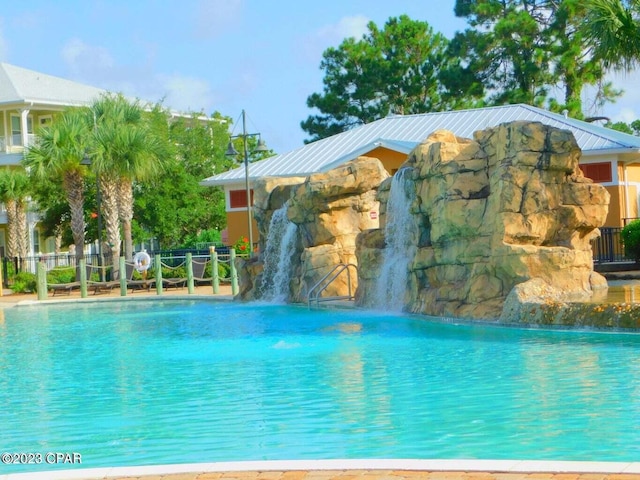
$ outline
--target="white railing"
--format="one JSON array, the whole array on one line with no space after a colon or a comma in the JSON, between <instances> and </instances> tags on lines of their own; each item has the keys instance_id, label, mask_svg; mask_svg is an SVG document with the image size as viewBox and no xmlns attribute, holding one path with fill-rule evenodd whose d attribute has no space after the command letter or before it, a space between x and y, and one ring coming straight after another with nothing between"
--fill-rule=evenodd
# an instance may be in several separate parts
<instances>
[{"instance_id":1,"label":"white railing","mask_svg":"<svg viewBox=\"0 0 640 480\"><path fill-rule=\"evenodd\" d=\"M36 143L37 137L35 134L27 134L26 139L26 145L23 145L23 138L21 134L13 134L7 137L0 137L0 148L5 150L9 147L28 147L33 145Z\"/></svg>"}]
</instances>

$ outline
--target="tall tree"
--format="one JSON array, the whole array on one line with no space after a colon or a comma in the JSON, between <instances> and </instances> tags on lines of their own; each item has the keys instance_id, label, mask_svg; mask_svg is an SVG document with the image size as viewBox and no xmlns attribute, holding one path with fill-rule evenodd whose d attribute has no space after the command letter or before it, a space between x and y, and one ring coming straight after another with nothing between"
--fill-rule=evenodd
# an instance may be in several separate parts
<instances>
[{"instance_id":1,"label":"tall tree","mask_svg":"<svg viewBox=\"0 0 640 480\"><path fill-rule=\"evenodd\" d=\"M586 9L585 20L582 25L582 29L585 39L592 48L594 58L601 60L606 69L622 70L631 71L640 64L640 0L586 0L585 5Z\"/></svg>"},{"instance_id":2,"label":"tall tree","mask_svg":"<svg viewBox=\"0 0 640 480\"><path fill-rule=\"evenodd\" d=\"M154 133L140 103L129 101L121 95L109 95L103 96L92 104L91 111L95 122L93 131L94 147L92 153L94 167L100 181L103 211L107 236L114 262L114 268L121 251L120 222L122 222L125 245L124 251L125 257L131 259L133 255L131 222L133 217L133 184L135 180L140 180L157 174L161 169L161 157L164 145ZM164 121L166 126L166 115Z\"/></svg>"},{"instance_id":3,"label":"tall tree","mask_svg":"<svg viewBox=\"0 0 640 480\"><path fill-rule=\"evenodd\" d=\"M85 166L81 164L87 151L90 127L87 121L86 111L82 109L72 108L66 110L49 126L44 128L40 131L38 143L27 151L23 162L31 171L36 178L46 178L57 177L61 179L70 209L71 224L77 260L82 259L84 255L85 225L84 214L84 179L88 172Z\"/></svg>"},{"instance_id":4,"label":"tall tree","mask_svg":"<svg viewBox=\"0 0 640 480\"><path fill-rule=\"evenodd\" d=\"M176 145L176 154L167 162L165 174L158 176L138 185L135 191L135 217L144 231L157 238L164 249L183 245L188 238L193 238L200 232L211 229L222 230L226 225L226 219L223 191L219 188L202 187L198 184L203 178L228 170L234 166L233 160L225 156L225 152L229 138L228 126L230 120L215 113L210 121L204 122L196 117L177 119L170 124L170 141Z\"/></svg>"},{"instance_id":5,"label":"tall tree","mask_svg":"<svg viewBox=\"0 0 640 480\"><path fill-rule=\"evenodd\" d=\"M466 18L471 28L457 34L451 44L450 55L459 57L462 68L448 76L463 87L462 95L470 92L469 85L475 89L482 85L491 104L500 104L522 102L534 105L547 105L554 111L567 110L572 117L583 117L582 95L585 85L597 86L596 104L600 105L613 101L622 93L605 80L605 74L613 68L637 65L640 49L640 29L638 25L638 0L456 0L455 12L457 16ZM554 98L550 93L558 85L563 91L562 98Z\"/></svg>"},{"instance_id":6,"label":"tall tree","mask_svg":"<svg viewBox=\"0 0 640 480\"><path fill-rule=\"evenodd\" d=\"M404 15L397 18L390 18L381 30L371 21L368 26L368 33L359 40L347 38L336 48L329 48L324 52L320 67L325 72L323 80L324 86L322 93L314 93L307 98L307 106L318 109L321 114L309 116L301 125L302 129L311 134L311 142L381 118L389 113L416 113L439 110L445 106L438 77L448 60L445 54L447 43L446 38L433 30L427 22L415 21Z\"/></svg>"},{"instance_id":7,"label":"tall tree","mask_svg":"<svg viewBox=\"0 0 640 480\"><path fill-rule=\"evenodd\" d=\"M46 178L41 177L31 180L31 199L40 217L38 223L42 234L46 237L54 237L55 243L55 253L60 254L62 245L68 245L73 243L73 238L70 228L70 210L61 181L57 178ZM95 189L86 184L90 191L95 191Z\"/></svg>"},{"instance_id":8,"label":"tall tree","mask_svg":"<svg viewBox=\"0 0 640 480\"><path fill-rule=\"evenodd\" d=\"M457 79L456 82L473 87L475 95L481 84L490 104L525 103L540 106L547 97L549 86L554 83L550 70L551 57L546 44L542 26L549 22L549 1L511 0L456 0L454 11L457 17L465 17L471 27L463 32L456 33L449 49L449 56L459 59L456 68L457 75L464 75L463 80Z\"/></svg>"},{"instance_id":9,"label":"tall tree","mask_svg":"<svg viewBox=\"0 0 640 480\"><path fill-rule=\"evenodd\" d=\"M0 199L5 205L7 216L8 229L7 248L7 256L11 258L18 257L22 259L27 258L29 251L29 241L27 219L27 198L29 194L30 186L29 177L23 168L0 169Z\"/></svg>"}]
</instances>

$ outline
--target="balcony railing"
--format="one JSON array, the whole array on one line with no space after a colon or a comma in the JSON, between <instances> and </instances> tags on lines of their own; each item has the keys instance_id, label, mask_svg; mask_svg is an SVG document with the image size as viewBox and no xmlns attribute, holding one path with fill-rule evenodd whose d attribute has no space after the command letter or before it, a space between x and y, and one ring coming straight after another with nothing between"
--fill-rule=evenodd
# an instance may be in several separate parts
<instances>
[{"instance_id":1,"label":"balcony railing","mask_svg":"<svg viewBox=\"0 0 640 480\"><path fill-rule=\"evenodd\" d=\"M35 134L28 134L26 138L26 145L23 145L23 139L22 135L18 134L13 134L5 137L0 137L0 152L9 153L15 153L21 151L24 147L28 147L34 145L36 141L37 137Z\"/></svg>"}]
</instances>

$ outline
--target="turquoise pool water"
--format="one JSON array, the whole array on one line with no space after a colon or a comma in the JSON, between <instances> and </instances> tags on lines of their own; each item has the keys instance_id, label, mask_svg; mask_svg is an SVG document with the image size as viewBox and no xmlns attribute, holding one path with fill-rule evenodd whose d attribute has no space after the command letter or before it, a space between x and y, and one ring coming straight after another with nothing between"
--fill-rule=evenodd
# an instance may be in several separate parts
<instances>
[{"instance_id":1,"label":"turquoise pool water","mask_svg":"<svg viewBox=\"0 0 640 480\"><path fill-rule=\"evenodd\" d=\"M145 301L41 306L6 310L0 324L0 451L5 452L80 452L83 467L274 459L384 458L463 458L637 461L640 457L640 335L531 330L440 323L409 316L394 316L362 311L311 311L297 307L192 301L153 300ZM70 465L0 465L0 473L74 467Z\"/></svg>"}]
</instances>

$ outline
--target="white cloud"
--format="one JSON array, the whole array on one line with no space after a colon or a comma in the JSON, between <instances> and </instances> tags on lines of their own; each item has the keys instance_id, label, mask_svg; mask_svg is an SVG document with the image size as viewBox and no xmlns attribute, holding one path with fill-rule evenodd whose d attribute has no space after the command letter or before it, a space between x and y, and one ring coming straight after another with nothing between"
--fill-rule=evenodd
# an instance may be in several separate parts
<instances>
[{"instance_id":1,"label":"white cloud","mask_svg":"<svg viewBox=\"0 0 640 480\"><path fill-rule=\"evenodd\" d=\"M622 121L620 122L630 123L640 118L637 111L632 108L620 108L615 114L612 119L613 122L617 122Z\"/></svg>"},{"instance_id":2,"label":"white cloud","mask_svg":"<svg viewBox=\"0 0 640 480\"><path fill-rule=\"evenodd\" d=\"M81 74L87 71L96 71L105 70L113 68L115 64L114 60L108 50L102 47L91 46L79 39L75 38L65 44L61 52L62 58L73 74Z\"/></svg>"},{"instance_id":3,"label":"white cloud","mask_svg":"<svg viewBox=\"0 0 640 480\"><path fill-rule=\"evenodd\" d=\"M244 2L243 0L200 0L195 11L196 37L201 38L214 38L227 31L236 25L242 17Z\"/></svg>"},{"instance_id":4,"label":"white cloud","mask_svg":"<svg viewBox=\"0 0 640 480\"><path fill-rule=\"evenodd\" d=\"M158 75L157 79L160 89L166 93L164 95L165 99L164 104L175 110L189 112L194 111L198 112L204 110L204 114L209 114L214 104L214 95L208 83L204 80L192 77L187 77L179 75Z\"/></svg>"},{"instance_id":5,"label":"white cloud","mask_svg":"<svg viewBox=\"0 0 640 480\"><path fill-rule=\"evenodd\" d=\"M0 61L7 61L8 59L8 54L9 50L8 45L4 37L3 19L0 19Z\"/></svg>"},{"instance_id":6,"label":"white cloud","mask_svg":"<svg viewBox=\"0 0 640 480\"><path fill-rule=\"evenodd\" d=\"M640 71L635 71L631 73L621 73L610 75L608 79L613 82L614 88L619 88L624 90L624 95L613 104L606 105L603 109L603 114L609 117L614 122L622 122L629 123L640 118L640 88L637 87L640 85Z\"/></svg>"},{"instance_id":7,"label":"white cloud","mask_svg":"<svg viewBox=\"0 0 640 480\"><path fill-rule=\"evenodd\" d=\"M153 57L153 51L147 51L147 57L142 58L134 65L119 64L108 49L100 46L90 45L77 38L71 40L63 47L61 55L73 78L78 81L145 101L154 102L162 101L164 106L181 111L206 111L214 106L214 96L209 85L205 80L176 74L169 75L156 73L149 57Z\"/></svg>"},{"instance_id":8,"label":"white cloud","mask_svg":"<svg viewBox=\"0 0 640 480\"><path fill-rule=\"evenodd\" d=\"M324 42L327 45L336 45L342 42L346 38L353 37L359 39L368 31L367 26L370 19L363 15L357 15L355 16L349 16L341 18L337 23L324 26L317 30L313 35L317 40Z\"/></svg>"},{"instance_id":9,"label":"white cloud","mask_svg":"<svg viewBox=\"0 0 640 480\"><path fill-rule=\"evenodd\" d=\"M305 37L297 45L297 54L304 60L314 64L319 64L323 52L330 47L336 47L346 38L352 37L358 39L368 32L367 25L370 19L363 15L350 16L343 17L336 23L323 26Z\"/></svg>"}]
</instances>

